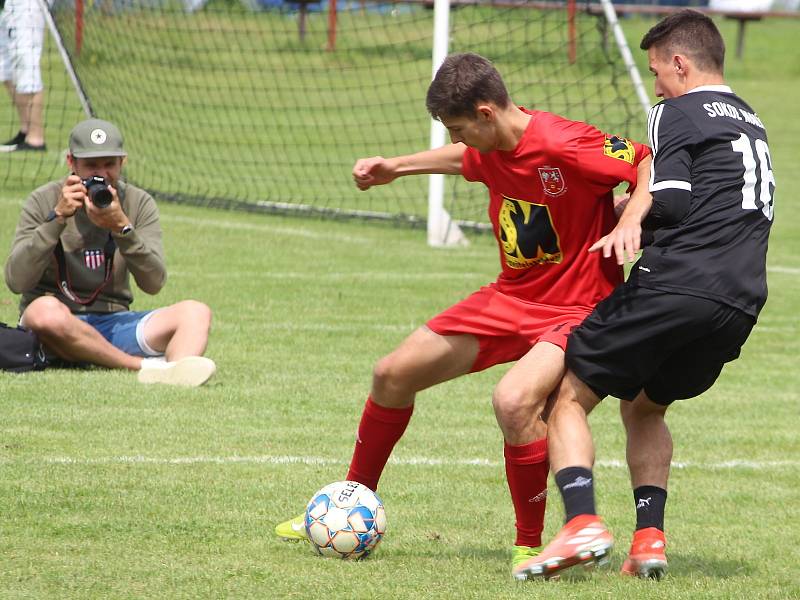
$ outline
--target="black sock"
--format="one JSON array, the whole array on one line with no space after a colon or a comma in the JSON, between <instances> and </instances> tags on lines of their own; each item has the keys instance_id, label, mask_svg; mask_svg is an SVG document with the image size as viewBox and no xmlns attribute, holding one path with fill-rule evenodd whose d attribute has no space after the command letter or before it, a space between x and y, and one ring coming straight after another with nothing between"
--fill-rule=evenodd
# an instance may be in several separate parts
<instances>
[{"instance_id":1,"label":"black sock","mask_svg":"<svg viewBox=\"0 0 800 600\"><path fill-rule=\"evenodd\" d=\"M667 491L661 488L653 486L640 486L633 491L636 508L637 521L636 530L654 527L662 531L664 530L664 519L665 505L667 497Z\"/></svg>"},{"instance_id":2,"label":"black sock","mask_svg":"<svg viewBox=\"0 0 800 600\"><path fill-rule=\"evenodd\" d=\"M564 504L566 522L579 515L584 514L596 515L592 470L580 467L567 467L555 474L555 480L561 493Z\"/></svg>"}]
</instances>

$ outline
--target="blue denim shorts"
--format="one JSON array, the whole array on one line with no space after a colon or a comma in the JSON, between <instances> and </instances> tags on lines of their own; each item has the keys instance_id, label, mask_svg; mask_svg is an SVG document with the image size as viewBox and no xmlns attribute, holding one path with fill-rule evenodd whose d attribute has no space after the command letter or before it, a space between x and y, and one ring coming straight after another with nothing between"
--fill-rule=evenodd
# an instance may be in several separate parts
<instances>
[{"instance_id":1,"label":"blue denim shorts","mask_svg":"<svg viewBox=\"0 0 800 600\"><path fill-rule=\"evenodd\" d=\"M157 311L123 311L114 313L102 314L92 314L74 315L79 319L87 323L95 329L110 343L117 348L130 355L146 357L151 356L160 356L164 353L153 349L145 342L143 330L147 320Z\"/></svg>"}]
</instances>

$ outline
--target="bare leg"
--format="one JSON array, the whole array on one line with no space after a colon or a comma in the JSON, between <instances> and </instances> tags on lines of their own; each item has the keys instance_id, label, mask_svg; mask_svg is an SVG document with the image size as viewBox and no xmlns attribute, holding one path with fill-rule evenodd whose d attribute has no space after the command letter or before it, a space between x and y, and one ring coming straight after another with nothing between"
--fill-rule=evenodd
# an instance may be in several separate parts
<instances>
[{"instance_id":1,"label":"bare leg","mask_svg":"<svg viewBox=\"0 0 800 600\"><path fill-rule=\"evenodd\" d=\"M33 93L18 93L15 89L12 81L5 81L4 84L16 108L19 117L20 125L19 130L26 134L26 143L36 146L44 145L44 91Z\"/></svg>"},{"instance_id":2,"label":"bare leg","mask_svg":"<svg viewBox=\"0 0 800 600\"><path fill-rule=\"evenodd\" d=\"M441 336L423 326L414 332L392 353L378 361L374 369L372 390L363 410L357 432L356 442L347 478L362 483L371 489L376 489L380 478L394 446L401 438L411 418L416 393L440 382L448 380L468 372L478 354L479 346L477 339L469 335Z\"/></svg>"},{"instance_id":3,"label":"bare leg","mask_svg":"<svg viewBox=\"0 0 800 600\"><path fill-rule=\"evenodd\" d=\"M54 298L46 296L34 300L26 309L23 315L24 326L34 331L45 346L63 359L74 362L86 362L110 368L123 368L131 370L139 370L142 358L129 355L114 347L93 328L74 316L65 305Z\"/></svg>"},{"instance_id":4,"label":"bare leg","mask_svg":"<svg viewBox=\"0 0 800 600\"><path fill-rule=\"evenodd\" d=\"M551 469L564 502L566 524L540 554L514 566L511 573L518 579L549 577L561 570L576 565L591 566L605 560L613 545L613 539L595 512L592 467L594 460L594 447L587 416L601 400L571 372L567 371L558 388L555 400L547 420Z\"/></svg>"},{"instance_id":5,"label":"bare leg","mask_svg":"<svg viewBox=\"0 0 800 600\"><path fill-rule=\"evenodd\" d=\"M656 404L649 399L643 391L631 402L621 401L620 408L622 418L627 434L626 455L631 477L631 482L634 489L645 485L658 487L666 490L673 451L672 438L664 418L667 407Z\"/></svg>"},{"instance_id":6,"label":"bare leg","mask_svg":"<svg viewBox=\"0 0 800 600\"><path fill-rule=\"evenodd\" d=\"M26 142L31 145L36 146L40 146L44 144L44 122L43 118L44 104L44 97L43 90L39 92L26 94L18 93L13 93L14 100L20 119L20 130L26 133Z\"/></svg>"},{"instance_id":7,"label":"bare leg","mask_svg":"<svg viewBox=\"0 0 800 600\"><path fill-rule=\"evenodd\" d=\"M402 408L412 406L416 393L434 385L468 373L478 355L479 347L477 339L470 335L448 336L438 335L426 327L421 327L404 340L399 347L379 361L374 368L371 396L373 402L385 407Z\"/></svg>"},{"instance_id":8,"label":"bare leg","mask_svg":"<svg viewBox=\"0 0 800 600\"><path fill-rule=\"evenodd\" d=\"M548 399L564 374L564 351L554 344L543 342L537 344L509 370L494 390L493 403L496 417L504 437L504 453L506 477L515 513L516 540L514 546L534 548L542 545L541 536L544 526L549 468L546 434L547 429L543 417ZM530 554L522 553L511 558L515 564Z\"/></svg>"},{"instance_id":9,"label":"bare leg","mask_svg":"<svg viewBox=\"0 0 800 600\"><path fill-rule=\"evenodd\" d=\"M175 361L188 356L202 356L206 350L212 317L210 308L203 303L192 300L186 300L161 309L154 313L145 324L144 331L145 340L150 347L157 351L164 352L167 361Z\"/></svg>"},{"instance_id":10,"label":"bare leg","mask_svg":"<svg viewBox=\"0 0 800 600\"><path fill-rule=\"evenodd\" d=\"M11 80L7 80L3 82L6 89L12 102L17 110L18 115L20 121L19 130L27 136L27 129L26 120L22 118L24 115L20 113L19 105L18 103L17 96L13 82Z\"/></svg>"},{"instance_id":11,"label":"bare leg","mask_svg":"<svg viewBox=\"0 0 800 600\"><path fill-rule=\"evenodd\" d=\"M600 401L594 393L579 379L569 370L559 386L557 398L548 419L548 437L551 467L554 474L566 467L582 467L591 470L595 458L593 441L588 422L588 414Z\"/></svg>"},{"instance_id":12,"label":"bare leg","mask_svg":"<svg viewBox=\"0 0 800 600\"><path fill-rule=\"evenodd\" d=\"M546 433L546 425L541 418L549 396L557 386L564 373L564 351L554 344L543 342L536 345L508 371L494 390L493 404L497 420L507 443L513 445L522 445L544 437Z\"/></svg>"}]
</instances>

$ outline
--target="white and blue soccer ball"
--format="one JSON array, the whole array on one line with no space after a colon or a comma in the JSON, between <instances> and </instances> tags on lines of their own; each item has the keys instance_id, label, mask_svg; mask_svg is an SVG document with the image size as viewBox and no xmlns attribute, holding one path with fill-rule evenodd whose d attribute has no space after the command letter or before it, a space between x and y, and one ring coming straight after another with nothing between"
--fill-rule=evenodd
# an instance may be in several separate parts
<instances>
[{"instance_id":1,"label":"white and blue soccer ball","mask_svg":"<svg viewBox=\"0 0 800 600\"><path fill-rule=\"evenodd\" d=\"M362 559L369 555L381 541L386 530L386 516L383 503L374 492L362 484L352 481L339 481L327 485L314 494L306 509L305 518L305 526L309 541L319 555L344 559Z\"/></svg>"}]
</instances>

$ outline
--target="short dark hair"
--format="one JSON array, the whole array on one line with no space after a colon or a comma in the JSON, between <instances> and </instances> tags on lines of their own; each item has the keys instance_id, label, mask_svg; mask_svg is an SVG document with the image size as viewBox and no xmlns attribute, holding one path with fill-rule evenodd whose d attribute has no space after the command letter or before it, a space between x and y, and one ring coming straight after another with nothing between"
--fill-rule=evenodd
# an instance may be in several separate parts
<instances>
[{"instance_id":1,"label":"short dark hair","mask_svg":"<svg viewBox=\"0 0 800 600\"><path fill-rule=\"evenodd\" d=\"M491 102L502 108L506 108L511 102L508 92L500 74L488 59L473 53L462 53L449 55L443 62L429 87L426 98L426 108L434 119L445 117L473 117L477 115L476 107L481 102Z\"/></svg>"},{"instance_id":2,"label":"short dark hair","mask_svg":"<svg viewBox=\"0 0 800 600\"><path fill-rule=\"evenodd\" d=\"M725 46L722 36L711 18L695 10L685 9L667 16L648 31L643 38L640 45L641 49L646 50L654 47L659 54L668 53L673 54L684 53L703 71L723 74L724 64Z\"/></svg>"}]
</instances>

